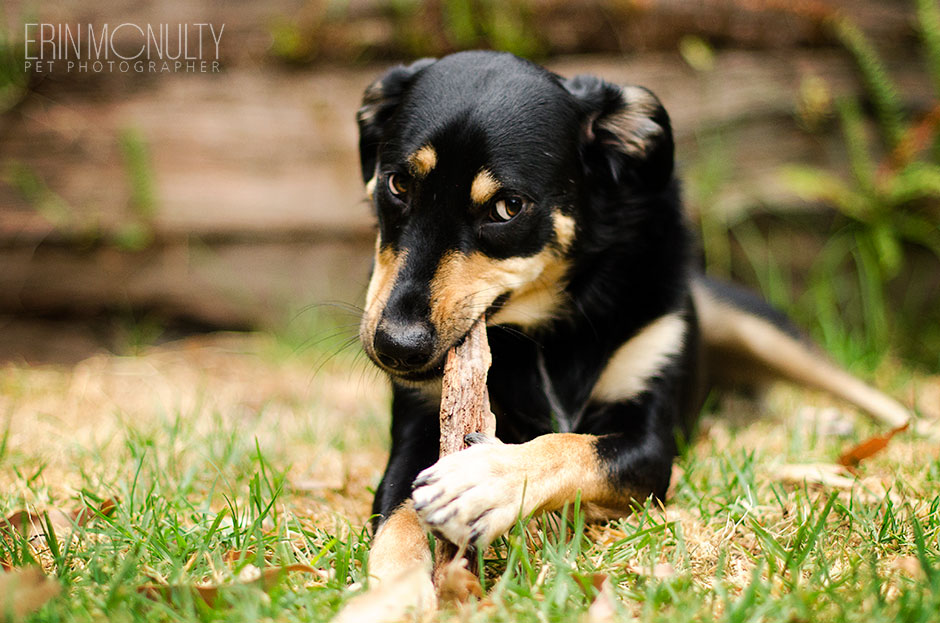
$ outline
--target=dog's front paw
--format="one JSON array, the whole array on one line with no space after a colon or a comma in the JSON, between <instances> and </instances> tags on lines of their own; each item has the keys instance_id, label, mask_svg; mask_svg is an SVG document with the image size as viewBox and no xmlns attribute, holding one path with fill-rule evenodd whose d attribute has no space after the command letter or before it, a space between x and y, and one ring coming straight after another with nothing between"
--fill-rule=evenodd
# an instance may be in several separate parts
<instances>
[{"instance_id":1,"label":"dog's front paw","mask_svg":"<svg viewBox=\"0 0 940 623\"><path fill-rule=\"evenodd\" d=\"M443 457L437 463L420 473L414 483L413 498L415 510L421 520L430 530L459 545L466 544L485 546L511 527L519 515L534 507L525 500L526 480L524 466L520 464L521 446L503 444L490 438L483 439L473 438L474 445L460 452Z\"/></svg>"}]
</instances>

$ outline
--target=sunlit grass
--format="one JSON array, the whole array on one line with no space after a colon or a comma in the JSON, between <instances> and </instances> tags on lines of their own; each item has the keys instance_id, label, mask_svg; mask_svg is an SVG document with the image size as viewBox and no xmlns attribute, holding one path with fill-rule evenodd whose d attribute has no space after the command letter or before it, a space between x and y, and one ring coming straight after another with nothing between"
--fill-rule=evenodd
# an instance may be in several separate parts
<instances>
[{"instance_id":1,"label":"sunlit grass","mask_svg":"<svg viewBox=\"0 0 940 623\"><path fill-rule=\"evenodd\" d=\"M55 537L29 539L6 527L0 557L14 568L38 564L61 585L61 592L28 621L155 621L326 621L366 584L370 495L381 474L387 441L387 395L383 382L349 358L327 359L271 339L224 338L153 350L136 357L96 357L70 369L6 366L0 370L0 517L24 508L36 512L98 507L104 499L120 500L110 516L98 516L73 531L54 526ZM665 508L649 499L628 519L586 528L581 512L540 517L518 526L481 556L486 597L463 608L458 617L466 621L580 621L594 598L593 574L604 574L612 585L621 617L673 621L853 621L934 620L940 605L940 463L936 439L906 433L862 466L857 483L846 488L794 482L781 476L788 463L831 462L848 444L877 430L868 422L817 396L777 388L761 402L721 402L708 413L697 438L677 462L673 490ZM314 569L283 574L265 586L244 582L252 570L297 564ZM206 583L223 587L210 605L191 588ZM157 600L139 591L150 584L169 587ZM850 423L837 436L826 430L834 416ZM446 609L440 620L458 616Z\"/></svg>"}]
</instances>

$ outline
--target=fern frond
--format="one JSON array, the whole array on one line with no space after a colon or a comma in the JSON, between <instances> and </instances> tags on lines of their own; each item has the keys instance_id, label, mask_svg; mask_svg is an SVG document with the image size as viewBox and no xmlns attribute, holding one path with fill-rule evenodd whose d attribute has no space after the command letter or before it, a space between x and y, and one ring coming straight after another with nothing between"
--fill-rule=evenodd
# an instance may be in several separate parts
<instances>
[{"instance_id":1,"label":"fern frond","mask_svg":"<svg viewBox=\"0 0 940 623\"><path fill-rule=\"evenodd\" d=\"M879 122L886 139L889 149L893 149L901 139L905 131L901 101L897 88L889 76L880 57L871 42L857 26L847 18L843 17L834 21L836 35L853 56L872 99Z\"/></svg>"},{"instance_id":2,"label":"fern frond","mask_svg":"<svg viewBox=\"0 0 940 623\"><path fill-rule=\"evenodd\" d=\"M917 14L918 22L924 44L927 66L933 82L937 97L940 98L940 4L935 0L917 0Z\"/></svg>"},{"instance_id":3,"label":"fern frond","mask_svg":"<svg viewBox=\"0 0 940 623\"><path fill-rule=\"evenodd\" d=\"M877 194L876 183L876 168L871 153L869 138L866 130L864 118L857 101L853 98L840 98L837 102L837 111L840 119L851 169L860 189L869 196L873 197Z\"/></svg>"}]
</instances>

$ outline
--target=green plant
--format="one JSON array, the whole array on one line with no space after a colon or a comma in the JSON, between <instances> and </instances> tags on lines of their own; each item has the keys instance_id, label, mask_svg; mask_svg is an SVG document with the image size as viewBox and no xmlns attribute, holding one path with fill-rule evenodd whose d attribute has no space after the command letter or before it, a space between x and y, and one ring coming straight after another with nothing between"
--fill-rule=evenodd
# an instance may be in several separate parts
<instances>
[{"instance_id":1,"label":"green plant","mask_svg":"<svg viewBox=\"0 0 940 623\"><path fill-rule=\"evenodd\" d=\"M130 220L122 225L113 235L113 242L120 248L128 250L140 250L147 247L153 239L152 222L157 210L155 187L149 150L146 140L139 131L133 128L128 128L121 131L118 137L126 176L130 191L129 203Z\"/></svg>"},{"instance_id":2,"label":"green plant","mask_svg":"<svg viewBox=\"0 0 940 623\"><path fill-rule=\"evenodd\" d=\"M22 44L6 26L6 19L12 17L7 15L5 10L0 9L0 114L12 109L25 97L29 84L30 74L26 71L24 49ZM9 23L20 23L14 20Z\"/></svg>"},{"instance_id":3,"label":"green plant","mask_svg":"<svg viewBox=\"0 0 940 623\"><path fill-rule=\"evenodd\" d=\"M815 307L822 306L835 323L855 320L858 326L838 339L862 339L870 352L885 353L896 338L893 327L910 321L891 300L892 286L916 248L925 249L940 261L940 165L937 161L940 139L940 13L934 0L918 0L918 19L929 73L937 87L937 98L920 119L906 112L898 90L877 51L865 34L844 16L832 21L835 34L856 61L875 120L868 120L859 101L853 97L838 98L834 106L841 127L850 168L850 178L802 165L790 165L782 171L787 183L804 198L834 207L837 215L833 233L824 246L809 275L809 291ZM832 297L833 278L847 270L854 275L861 296L851 302Z\"/></svg>"},{"instance_id":4,"label":"green plant","mask_svg":"<svg viewBox=\"0 0 940 623\"><path fill-rule=\"evenodd\" d=\"M2 179L22 197L31 207L53 226L60 230L73 232L84 229L83 224L76 222L74 215L66 201L49 187L42 178L32 167L18 160L9 160L4 163Z\"/></svg>"}]
</instances>

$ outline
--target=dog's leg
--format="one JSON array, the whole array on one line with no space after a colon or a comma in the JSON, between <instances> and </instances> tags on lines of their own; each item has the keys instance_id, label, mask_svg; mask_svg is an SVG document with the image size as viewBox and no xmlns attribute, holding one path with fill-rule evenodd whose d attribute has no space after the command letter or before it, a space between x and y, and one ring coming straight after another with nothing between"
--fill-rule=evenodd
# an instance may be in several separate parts
<instances>
[{"instance_id":1,"label":"dog's leg","mask_svg":"<svg viewBox=\"0 0 940 623\"><path fill-rule=\"evenodd\" d=\"M377 490L373 506L375 537L370 556L370 575L380 579L391 577L418 562L430 562L430 554L424 529L420 525L410 500L412 483L419 472L437 460L439 443L439 418L434 406L415 391L395 386L393 393L392 420L392 446L385 473Z\"/></svg>"},{"instance_id":2,"label":"dog's leg","mask_svg":"<svg viewBox=\"0 0 940 623\"><path fill-rule=\"evenodd\" d=\"M407 620L425 621L437 610L437 601L430 574L431 555L425 533L411 505L409 501L391 513L381 526L375 536L369 558L370 585L368 590L349 601L331 623L389 623Z\"/></svg>"},{"instance_id":3,"label":"dog's leg","mask_svg":"<svg viewBox=\"0 0 940 623\"><path fill-rule=\"evenodd\" d=\"M382 524L375 535L369 557L369 574L372 579L382 581L393 578L405 570L417 566L423 567L429 570L431 565L431 555L426 534L413 508L413 504L409 500L396 509Z\"/></svg>"},{"instance_id":4,"label":"dog's leg","mask_svg":"<svg viewBox=\"0 0 940 623\"><path fill-rule=\"evenodd\" d=\"M619 434L597 435L555 432L518 445L504 444L493 438L471 435L467 439L476 443L470 448L442 459L418 476L413 495L416 510L423 523L453 542L485 545L510 528L518 518L534 512L556 510L575 501L580 493L582 503L591 515L607 517L621 516L629 512L632 503L653 494L664 496L668 484L674 448L649 434L636 437Z\"/></svg>"},{"instance_id":5,"label":"dog's leg","mask_svg":"<svg viewBox=\"0 0 940 623\"><path fill-rule=\"evenodd\" d=\"M392 414L392 446L386 471L377 491L373 506L375 535L369 557L370 586L368 591L351 600L335 618L332 623L357 623L368 621L377 623L406 620L425 620L436 610L437 604L431 576L431 555L425 530L420 523L410 500L411 484L418 472L435 461L438 455L439 427L437 411L415 391L394 386Z\"/></svg>"}]
</instances>

